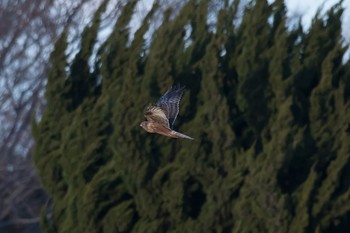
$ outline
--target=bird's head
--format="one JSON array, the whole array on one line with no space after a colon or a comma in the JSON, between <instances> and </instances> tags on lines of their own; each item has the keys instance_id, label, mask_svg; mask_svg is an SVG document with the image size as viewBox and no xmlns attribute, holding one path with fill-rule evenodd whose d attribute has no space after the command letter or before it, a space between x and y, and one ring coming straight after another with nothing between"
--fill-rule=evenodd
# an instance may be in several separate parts
<instances>
[{"instance_id":1,"label":"bird's head","mask_svg":"<svg viewBox=\"0 0 350 233\"><path fill-rule=\"evenodd\" d=\"M153 133L154 133L154 130L152 126L152 123L148 121L143 121L142 123L141 121L140 127L141 127L148 132Z\"/></svg>"},{"instance_id":2,"label":"bird's head","mask_svg":"<svg viewBox=\"0 0 350 233\"><path fill-rule=\"evenodd\" d=\"M148 121L147 123L147 121L143 121L142 123L141 121L140 127L144 128L144 130L147 126Z\"/></svg>"}]
</instances>

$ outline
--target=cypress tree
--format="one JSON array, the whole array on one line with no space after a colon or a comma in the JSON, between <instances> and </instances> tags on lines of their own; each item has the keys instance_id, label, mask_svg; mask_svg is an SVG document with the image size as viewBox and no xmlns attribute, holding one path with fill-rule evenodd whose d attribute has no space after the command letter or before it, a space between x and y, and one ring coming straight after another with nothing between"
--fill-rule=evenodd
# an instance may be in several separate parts
<instances>
[{"instance_id":1,"label":"cypress tree","mask_svg":"<svg viewBox=\"0 0 350 233\"><path fill-rule=\"evenodd\" d=\"M72 62L68 64L65 53L67 45L65 30L50 57L52 65L46 90L47 108L39 123L33 122L33 133L37 142L34 159L43 185L51 198L51 216L43 212L42 227L44 232L255 232L347 232L350 209L349 196L350 113L349 95L350 91L350 61L342 61L347 48L341 38L341 3L335 5L324 15L317 13L308 32L300 26L289 30L286 20L286 8L283 0L278 0L271 4L266 1L252 1L246 5L241 21L237 20L240 1L224 1L214 21L208 16L215 11L209 7L216 2L189 0L178 11L170 8L164 11L162 23L150 38L146 38L153 20L161 11L161 2L157 0L130 41L129 26L137 1L126 2L110 36L98 49L96 57L92 57L100 22L100 17L108 1L103 3L83 33L80 49ZM176 140L145 132L138 126L143 119L143 110L150 102L155 101L175 82L188 86L180 105L180 112L174 128L194 137L196 141ZM88 64L91 59L96 60L92 67Z\"/></svg>"}]
</instances>

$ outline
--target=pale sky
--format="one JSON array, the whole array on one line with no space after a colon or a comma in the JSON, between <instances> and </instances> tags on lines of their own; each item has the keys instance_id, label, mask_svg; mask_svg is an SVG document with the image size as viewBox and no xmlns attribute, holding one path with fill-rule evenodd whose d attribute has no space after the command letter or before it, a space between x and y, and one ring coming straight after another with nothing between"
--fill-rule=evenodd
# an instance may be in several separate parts
<instances>
[{"instance_id":1,"label":"pale sky","mask_svg":"<svg viewBox=\"0 0 350 233\"><path fill-rule=\"evenodd\" d=\"M324 2L324 9L328 9L336 3L340 1L338 0L285 0L288 10L288 16L297 15L302 15L302 21L303 23L307 28L310 24L312 19L316 12L319 6L320 7ZM350 43L350 26L344 26L346 25L350 25L350 0L344 0L343 5L345 9L345 11L343 15L343 34L345 38L346 38L348 43ZM272 2L271 0L268 2Z\"/></svg>"},{"instance_id":2,"label":"pale sky","mask_svg":"<svg viewBox=\"0 0 350 233\"><path fill-rule=\"evenodd\" d=\"M286 5L288 10L288 16L302 16L302 22L306 29L308 28L314 15L319 7L324 4L323 9L328 9L340 0L285 0ZM345 9L343 16L343 34L346 39L349 44L350 42L350 26L344 28L344 25L350 25L350 0L344 0L343 5ZM151 7L154 0L141 0L138 5L139 9L148 11ZM274 0L268 0L271 4ZM325 13L325 10L321 11Z\"/></svg>"},{"instance_id":3,"label":"pale sky","mask_svg":"<svg viewBox=\"0 0 350 233\"><path fill-rule=\"evenodd\" d=\"M302 16L302 21L305 30L307 30L318 8L323 4L323 10L320 12L323 13L340 0L285 0L286 5L288 10L287 15L289 18L293 18ZM136 7L135 13L131 21L130 26L130 39L132 38L134 33L140 25L143 19L146 14L151 8L154 0L140 0ZM345 9L343 16L343 35L347 44L350 44L350 26L344 26L346 25L350 25L350 0L344 0L343 5ZM111 26L99 33L99 37L98 41L104 41L108 36L113 28L113 23L109 22ZM110 6L112 7L107 7L107 9L115 9L117 6ZM269 3L271 3L275 0L268 0ZM350 55L350 48L347 53Z\"/></svg>"}]
</instances>

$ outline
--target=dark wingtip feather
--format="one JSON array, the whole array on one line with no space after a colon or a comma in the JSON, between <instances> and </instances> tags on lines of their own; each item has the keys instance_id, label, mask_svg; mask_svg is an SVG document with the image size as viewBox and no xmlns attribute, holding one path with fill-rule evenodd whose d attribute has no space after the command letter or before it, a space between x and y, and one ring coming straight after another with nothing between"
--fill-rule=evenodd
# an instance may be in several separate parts
<instances>
[{"instance_id":1,"label":"dark wingtip feather","mask_svg":"<svg viewBox=\"0 0 350 233\"><path fill-rule=\"evenodd\" d=\"M172 88L174 90L184 90L186 87L185 86L180 84L181 83L177 83L173 85Z\"/></svg>"}]
</instances>

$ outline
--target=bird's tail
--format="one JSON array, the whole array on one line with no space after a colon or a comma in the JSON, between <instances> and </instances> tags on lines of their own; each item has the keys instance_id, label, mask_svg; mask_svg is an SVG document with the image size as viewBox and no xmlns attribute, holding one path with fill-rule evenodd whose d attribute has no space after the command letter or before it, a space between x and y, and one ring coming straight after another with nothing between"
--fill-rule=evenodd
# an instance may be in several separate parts
<instances>
[{"instance_id":1,"label":"bird's tail","mask_svg":"<svg viewBox=\"0 0 350 233\"><path fill-rule=\"evenodd\" d=\"M185 138L190 140L194 140L195 139L184 134L177 132L173 130L172 129L172 133L175 138Z\"/></svg>"}]
</instances>

